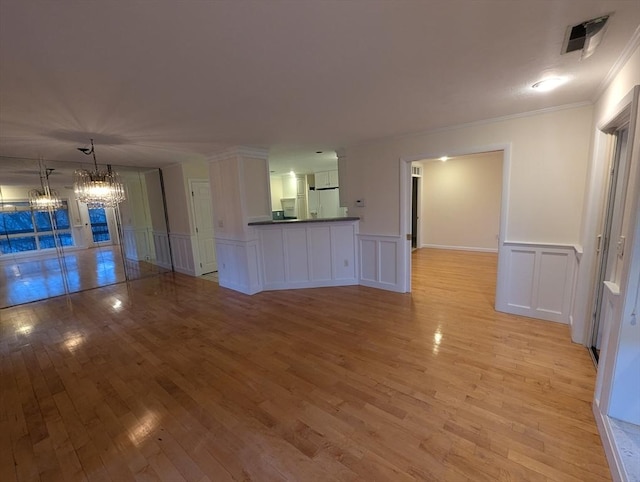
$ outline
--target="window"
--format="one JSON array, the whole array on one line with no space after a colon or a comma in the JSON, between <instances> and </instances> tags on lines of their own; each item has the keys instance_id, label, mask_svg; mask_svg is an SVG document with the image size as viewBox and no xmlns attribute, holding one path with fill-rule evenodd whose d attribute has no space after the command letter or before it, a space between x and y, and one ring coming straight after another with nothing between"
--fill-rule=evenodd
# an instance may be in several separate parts
<instances>
[{"instance_id":1,"label":"window","mask_svg":"<svg viewBox=\"0 0 640 482\"><path fill-rule=\"evenodd\" d=\"M104 208L88 208L91 228L94 243L98 243L104 241L109 241L110 237L107 220L106 213Z\"/></svg>"},{"instance_id":2,"label":"window","mask_svg":"<svg viewBox=\"0 0 640 482\"><path fill-rule=\"evenodd\" d=\"M63 246L70 246L74 245L71 231L67 202L63 200L63 207L50 214L49 212L31 211L28 201L18 201L16 202L0 202L0 253L6 254L55 248L55 238ZM56 232L54 237L54 227Z\"/></svg>"}]
</instances>

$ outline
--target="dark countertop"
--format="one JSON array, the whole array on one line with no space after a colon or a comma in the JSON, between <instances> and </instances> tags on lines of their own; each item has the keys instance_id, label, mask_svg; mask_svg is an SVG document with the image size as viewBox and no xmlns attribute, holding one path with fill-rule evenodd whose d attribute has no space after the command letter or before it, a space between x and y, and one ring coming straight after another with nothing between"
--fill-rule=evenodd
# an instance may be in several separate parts
<instances>
[{"instance_id":1,"label":"dark countertop","mask_svg":"<svg viewBox=\"0 0 640 482\"><path fill-rule=\"evenodd\" d=\"M302 219L274 220L261 221L248 223L249 226L264 226L273 225L290 224L313 223L332 222L353 221L357 221L361 218L357 217L338 217L334 218L324 218Z\"/></svg>"}]
</instances>

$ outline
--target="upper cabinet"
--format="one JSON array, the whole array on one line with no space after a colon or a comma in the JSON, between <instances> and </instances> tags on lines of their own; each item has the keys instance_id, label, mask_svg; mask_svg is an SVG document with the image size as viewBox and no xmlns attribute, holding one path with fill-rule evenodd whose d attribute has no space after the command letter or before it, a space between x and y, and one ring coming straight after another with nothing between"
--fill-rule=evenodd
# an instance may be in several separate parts
<instances>
[{"instance_id":1,"label":"upper cabinet","mask_svg":"<svg viewBox=\"0 0 640 482\"><path fill-rule=\"evenodd\" d=\"M339 188L338 174L338 170L333 170L329 171L315 172L315 189Z\"/></svg>"}]
</instances>

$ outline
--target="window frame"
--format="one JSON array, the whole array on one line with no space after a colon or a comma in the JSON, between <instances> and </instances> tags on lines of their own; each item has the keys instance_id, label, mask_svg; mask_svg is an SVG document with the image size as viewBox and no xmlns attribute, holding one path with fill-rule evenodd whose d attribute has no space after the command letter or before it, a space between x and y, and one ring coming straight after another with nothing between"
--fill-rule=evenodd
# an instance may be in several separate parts
<instances>
[{"instance_id":1,"label":"window frame","mask_svg":"<svg viewBox=\"0 0 640 482\"><path fill-rule=\"evenodd\" d=\"M56 247L41 247L41 237L48 236L63 236L68 235L71 240L71 244L62 246L68 248L76 246L76 242L73 232L73 226L71 222L71 211L70 204L68 199L62 199L63 208L55 211L66 211L67 227L62 229L54 228L55 220L55 214L52 216L54 220L51 224L52 217L49 218L50 229L41 231L38 227L38 222L35 211L30 207L28 199L0 200L0 214L16 212L28 212L30 215L32 230L12 233L4 233L0 234L0 238L2 241L14 239L23 238L35 238L35 249L4 252L0 246L0 257L13 256L21 256L52 252L56 250ZM12 210L4 208L8 205L13 205L16 207Z\"/></svg>"}]
</instances>

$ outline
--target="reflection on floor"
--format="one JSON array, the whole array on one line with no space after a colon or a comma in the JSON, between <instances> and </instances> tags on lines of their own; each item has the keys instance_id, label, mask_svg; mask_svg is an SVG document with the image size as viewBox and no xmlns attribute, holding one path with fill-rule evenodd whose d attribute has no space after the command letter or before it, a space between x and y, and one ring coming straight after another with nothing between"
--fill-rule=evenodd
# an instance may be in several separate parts
<instances>
[{"instance_id":1,"label":"reflection on floor","mask_svg":"<svg viewBox=\"0 0 640 482\"><path fill-rule=\"evenodd\" d=\"M0 285L0 307L6 307L30 302L65 294L65 279L62 275L63 270L67 273L66 280L69 292L76 292L126 281L120 248L116 246L106 246L66 253L61 260L54 254L50 257L15 258L11 260L5 260L0 266L0 271L5 282ZM164 270L152 264L127 260L127 267L130 278L141 278Z\"/></svg>"}]
</instances>

